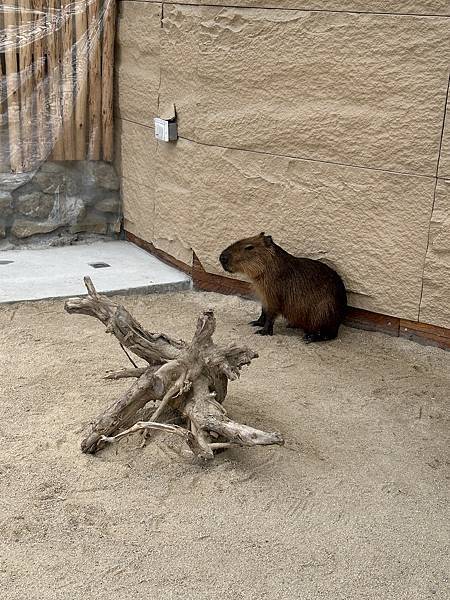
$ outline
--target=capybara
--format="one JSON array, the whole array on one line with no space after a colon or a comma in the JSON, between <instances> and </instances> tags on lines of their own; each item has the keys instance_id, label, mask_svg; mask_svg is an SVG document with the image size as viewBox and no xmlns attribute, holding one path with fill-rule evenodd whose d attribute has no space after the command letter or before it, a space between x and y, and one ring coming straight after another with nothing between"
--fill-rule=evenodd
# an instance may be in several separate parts
<instances>
[{"instance_id":1,"label":"capybara","mask_svg":"<svg viewBox=\"0 0 450 600\"><path fill-rule=\"evenodd\" d=\"M262 304L262 313L256 321L252 321L250 325L263 327L255 332L262 335L273 335L273 324L279 314L286 318L290 327L303 329L304 339L306 343L334 339L344 318L347 304L346 290L341 278L332 268L317 260L293 256L275 243L270 236L264 233L238 241L226 248L218 258L226 272L245 274L251 281L254 289Z\"/></svg>"}]
</instances>

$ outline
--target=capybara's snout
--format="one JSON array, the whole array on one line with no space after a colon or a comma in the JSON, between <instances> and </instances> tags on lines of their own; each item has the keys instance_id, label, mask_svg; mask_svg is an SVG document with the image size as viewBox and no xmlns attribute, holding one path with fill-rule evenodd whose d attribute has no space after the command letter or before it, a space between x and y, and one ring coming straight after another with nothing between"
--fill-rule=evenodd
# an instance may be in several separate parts
<instances>
[{"instance_id":1,"label":"capybara's snout","mask_svg":"<svg viewBox=\"0 0 450 600\"><path fill-rule=\"evenodd\" d=\"M228 250L224 250L221 254L220 253L219 260L224 270L229 272L229 265L230 257L228 252L226 251Z\"/></svg>"}]
</instances>

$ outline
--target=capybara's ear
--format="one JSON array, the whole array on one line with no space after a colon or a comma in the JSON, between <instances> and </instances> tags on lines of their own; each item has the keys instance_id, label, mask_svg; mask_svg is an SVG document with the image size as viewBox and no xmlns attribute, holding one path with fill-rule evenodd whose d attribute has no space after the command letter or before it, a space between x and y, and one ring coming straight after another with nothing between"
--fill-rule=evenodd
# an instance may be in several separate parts
<instances>
[{"instance_id":1,"label":"capybara's ear","mask_svg":"<svg viewBox=\"0 0 450 600\"><path fill-rule=\"evenodd\" d=\"M259 235L259 237L264 238L265 236L265 232L261 232Z\"/></svg>"},{"instance_id":2,"label":"capybara's ear","mask_svg":"<svg viewBox=\"0 0 450 600\"><path fill-rule=\"evenodd\" d=\"M268 236L264 236L264 242L266 246L268 246L272 245L273 241L272 237L269 234Z\"/></svg>"}]
</instances>

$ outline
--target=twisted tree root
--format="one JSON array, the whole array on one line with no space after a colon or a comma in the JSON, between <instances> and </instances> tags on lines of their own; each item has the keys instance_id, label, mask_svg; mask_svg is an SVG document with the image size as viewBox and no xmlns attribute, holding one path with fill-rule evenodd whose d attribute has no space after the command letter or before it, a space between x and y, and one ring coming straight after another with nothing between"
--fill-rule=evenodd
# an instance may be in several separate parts
<instances>
[{"instance_id":1,"label":"twisted tree root","mask_svg":"<svg viewBox=\"0 0 450 600\"><path fill-rule=\"evenodd\" d=\"M196 331L190 344L161 333L149 333L129 314L124 307L97 293L90 279L85 277L88 297L67 300L64 307L67 312L92 316L100 320L106 327L106 331L113 334L123 346L148 363L148 367L138 367L109 374L105 379L136 378L132 386L113 404L95 419L81 445L83 452L94 453L107 443L115 442L138 431L150 432L156 430L172 433L183 439L194 455L204 459L214 458L214 450L233 447L279 444L285 443L280 433L261 431L229 419L222 404L226 395L228 382L238 379L243 365L248 365L259 355L246 347L240 347L234 344L224 347L215 346L212 339L216 323L212 309L205 310L198 319ZM169 418L173 421L174 412L185 423L185 427L163 422Z\"/></svg>"}]
</instances>

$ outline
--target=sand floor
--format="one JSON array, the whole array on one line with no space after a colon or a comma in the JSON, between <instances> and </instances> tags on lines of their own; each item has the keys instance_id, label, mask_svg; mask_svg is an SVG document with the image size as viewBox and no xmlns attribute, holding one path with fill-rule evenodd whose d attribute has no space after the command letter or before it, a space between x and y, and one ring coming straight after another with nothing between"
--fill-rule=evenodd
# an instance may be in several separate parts
<instances>
[{"instance_id":1,"label":"sand floor","mask_svg":"<svg viewBox=\"0 0 450 600\"><path fill-rule=\"evenodd\" d=\"M107 371L129 366L119 345L94 318L65 314L62 301L0 306L0 597L4 600L82 599L155 600L363 599L448 600L450 593L449 530L450 353L387 336L343 328L340 339L326 344L303 345L299 335L278 324L274 338L255 336L246 322L257 314L256 304L231 297L190 292L165 295L123 297L123 302L146 328L190 339L198 313L209 304L215 307L218 324L216 342L240 341L261 354L231 387L225 405L232 417L265 430L281 430L287 441L285 447L228 450L206 466L185 458L162 436L141 451L137 436L89 457L79 451L83 427L131 383L101 381Z\"/></svg>"}]
</instances>

